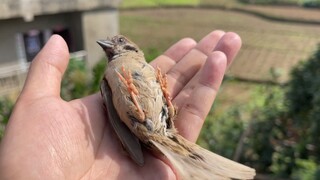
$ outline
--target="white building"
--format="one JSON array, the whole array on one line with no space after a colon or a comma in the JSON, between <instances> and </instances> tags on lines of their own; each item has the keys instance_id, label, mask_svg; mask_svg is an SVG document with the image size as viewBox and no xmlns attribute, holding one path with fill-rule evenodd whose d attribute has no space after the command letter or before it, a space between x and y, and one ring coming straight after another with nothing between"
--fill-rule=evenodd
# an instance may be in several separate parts
<instances>
[{"instance_id":1,"label":"white building","mask_svg":"<svg viewBox=\"0 0 320 180\"><path fill-rule=\"evenodd\" d=\"M59 34L66 39L71 55L85 55L90 68L103 56L101 49L97 48L96 40L109 36L112 36L118 33L118 13L117 8L121 0L27 0L0 0L0 65L0 95L6 94L20 89L24 82L25 76L29 66L29 63L47 41L51 34Z\"/></svg>"}]
</instances>

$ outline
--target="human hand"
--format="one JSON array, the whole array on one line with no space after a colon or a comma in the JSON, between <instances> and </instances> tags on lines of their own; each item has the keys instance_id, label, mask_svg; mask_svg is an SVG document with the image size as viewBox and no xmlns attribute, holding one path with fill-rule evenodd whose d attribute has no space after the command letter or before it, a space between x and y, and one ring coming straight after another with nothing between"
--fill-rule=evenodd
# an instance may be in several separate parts
<instances>
[{"instance_id":1,"label":"human hand","mask_svg":"<svg viewBox=\"0 0 320 180\"><path fill-rule=\"evenodd\" d=\"M99 93L86 97L67 102L60 98L60 85L62 77L68 63L69 55L66 44L60 36L54 35L33 61L24 87L13 111L0 146L0 179L39 179L45 177L49 179L106 179L126 179L129 175L131 179L173 179L175 176L172 169L167 164L145 151L145 167L138 167L124 152L114 133L109 126ZM181 135L194 142L197 138L205 118L210 109L223 77L227 65L231 62L241 46L241 40L236 34L219 31L214 31L205 37L197 44L191 39L185 39L181 40L168 49L165 53L157 58L151 63L154 67L159 66L163 72L168 74L169 89L174 103L180 109L175 123Z\"/></svg>"}]
</instances>

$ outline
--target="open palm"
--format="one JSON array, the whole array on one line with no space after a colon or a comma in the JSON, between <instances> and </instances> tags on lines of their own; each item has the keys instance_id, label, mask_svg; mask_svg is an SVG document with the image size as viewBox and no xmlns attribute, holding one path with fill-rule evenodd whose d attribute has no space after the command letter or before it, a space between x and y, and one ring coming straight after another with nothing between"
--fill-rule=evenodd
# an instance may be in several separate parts
<instances>
[{"instance_id":1,"label":"open palm","mask_svg":"<svg viewBox=\"0 0 320 180\"><path fill-rule=\"evenodd\" d=\"M60 86L62 77L68 63L69 56L67 47L63 39L57 35L53 35L48 42L32 63L26 82L13 111L0 146L0 179L44 179L81 179L175 179L174 170L162 160L145 151L145 167L139 167L126 155L108 122L106 112L103 107L101 98L99 93L86 97L67 102L60 98ZM197 138L205 118L210 109L219 88L227 66L232 60L241 46L241 40L236 34L219 31L214 31L204 37L198 44L190 38L183 39L172 46L162 55L150 63L155 67L159 67L168 75L169 89L174 103L178 108L178 114L175 123L180 133L189 140L194 142Z\"/></svg>"}]
</instances>

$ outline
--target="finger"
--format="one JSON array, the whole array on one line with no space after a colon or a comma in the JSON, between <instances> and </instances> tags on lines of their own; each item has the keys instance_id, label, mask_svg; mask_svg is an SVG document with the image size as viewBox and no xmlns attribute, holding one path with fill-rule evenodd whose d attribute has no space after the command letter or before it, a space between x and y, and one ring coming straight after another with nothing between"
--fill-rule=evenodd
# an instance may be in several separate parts
<instances>
[{"instance_id":1,"label":"finger","mask_svg":"<svg viewBox=\"0 0 320 180\"><path fill-rule=\"evenodd\" d=\"M169 91L172 97L175 97L181 90L190 80L198 71L205 62L206 59L208 54L210 54L221 38L224 34L224 32L222 31L213 31L206 36L201 40L200 41L195 48L191 50L188 54L184 56L182 60L180 60L172 69L171 68L167 74L168 81L169 85L168 91Z\"/></svg>"},{"instance_id":2,"label":"finger","mask_svg":"<svg viewBox=\"0 0 320 180\"><path fill-rule=\"evenodd\" d=\"M220 30L216 30L214 31L213 31L207 35L202 39L199 42L196 47L196 49L197 49L203 53L207 55L211 55L210 54L214 49L221 39L225 34L225 32Z\"/></svg>"},{"instance_id":3,"label":"finger","mask_svg":"<svg viewBox=\"0 0 320 180\"><path fill-rule=\"evenodd\" d=\"M227 62L228 66L231 64L234 58L239 51L241 47L242 43L241 39L238 34L231 32L229 32L225 34L221 39L214 50L215 51L221 51L225 53L227 57Z\"/></svg>"},{"instance_id":4,"label":"finger","mask_svg":"<svg viewBox=\"0 0 320 180\"><path fill-rule=\"evenodd\" d=\"M226 55L228 64L230 64L233 60L235 56L240 49L241 45L241 40L239 36L237 34L233 33L226 33L226 34L222 36L222 37L218 43L217 47L214 49L220 50ZM200 74L198 71L192 78L175 97L175 102L178 107L184 102L186 96L187 97L191 93L197 83L198 83Z\"/></svg>"},{"instance_id":5,"label":"finger","mask_svg":"<svg viewBox=\"0 0 320 180\"><path fill-rule=\"evenodd\" d=\"M180 134L189 140L195 142L199 134L201 128L204 122L205 118L210 110L213 102L216 96L218 90L220 86L225 72L227 61L225 54L218 51L214 51L208 58L205 64L202 68L200 72L200 78L198 82L191 93L186 94L185 100L187 99L178 110L178 114L175 122L178 130Z\"/></svg>"},{"instance_id":6,"label":"finger","mask_svg":"<svg viewBox=\"0 0 320 180\"><path fill-rule=\"evenodd\" d=\"M81 98L82 99L76 99L69 102L68 102L79 115L81 115L81 120L82 118L81 124L85 125L86 129L85 127L82 132L88 135L90 141L95 149L99 147L101 141L100 141L103 136L106 126L106 122L108 122L106 118L106 110L103 104L103 100L101 97L101 93L95 93L95 94Z\"/></svg>"},{"instance_id":7,"label":"finger","mask_svg":"<svg viewBox=\"0 0 320 180\"><path fill-rule=\"evenodd\" d=\"M165 73L171 69L178 61L182 59L184 55L188 53L196 44L196 43L193 39L189 38L185 38L179 41L168 49L163 55L161 55L154 60L150 63L153 67L158 67L163 71L161 72Z\"/></svg>"},{"instance_id":8,"label":"finger","mask_svg":"<svg viewBox=\"0 0 320 180\"><path fill-rule=\"evenodd\" d=\"M69 56L68 48L65 42L61 36L57 35L53 35L46 44L43 48L34 59L31 64L24 87L22 91L21 96L30 98L34 98L46 96L60 96L60 86L62 77L65 71L68 64Z\"/></svg>"},{"instance_id":9,"label":"finger","mask_svg":"<svg viewBox=\"0 0 320 180\"><path fill-rule=\"evenodd\" d=\"M197 45L197 42L194 40L190 38L185 38L179 41L174 45L166 51L164 52L164 56L165 55L173 60L177 62L183 58L187 52L188 52Z\"/></svg>"}]
</instances>

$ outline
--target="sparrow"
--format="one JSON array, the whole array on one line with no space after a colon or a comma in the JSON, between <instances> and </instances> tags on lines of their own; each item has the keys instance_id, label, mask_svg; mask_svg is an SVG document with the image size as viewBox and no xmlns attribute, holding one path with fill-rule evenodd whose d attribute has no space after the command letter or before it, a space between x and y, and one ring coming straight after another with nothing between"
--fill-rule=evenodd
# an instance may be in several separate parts
<instances>
[{"instance_id":1,"label":"sparrow","mask_svg":"<svg viewBox=\"0 0 320 180\"><path fill-rule=\"evenodd\" d=\"M102 97L108 116L111 125L126 151L134 162L141 166L144 166L144 157L141 149L144 147L155 153L163 154L170 162L174 167L177 172L179 178L184 180L195 179L252 179L255 175L255 170L253 169L215 154L187 140L180 135L174 126L174 118L177 113L167 89L168 85L165 74L164 76L159 68L154 68L146 62L144 55L137 45L121 34L116 36L102 40L97 41L104 51L107 57L108 61L104 76L100 88Z\"/></svg>"}]
</instances>

